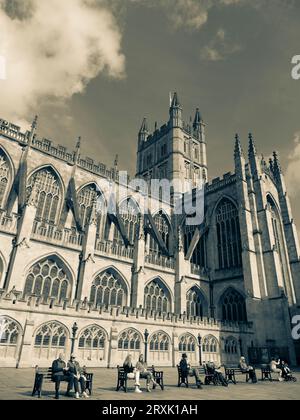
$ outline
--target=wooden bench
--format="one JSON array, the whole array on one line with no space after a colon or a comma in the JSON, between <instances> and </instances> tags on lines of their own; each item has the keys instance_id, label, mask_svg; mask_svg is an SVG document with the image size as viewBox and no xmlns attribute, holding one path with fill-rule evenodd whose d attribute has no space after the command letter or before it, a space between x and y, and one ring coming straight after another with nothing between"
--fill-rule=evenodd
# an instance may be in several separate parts
<instances>
[{"instance_id":1,"label":"wooden bench","mask_svg":"<svg viewBox=\"0 0 300 420\"><path fill-rule=\"evenodd\" d=\"M41 398L43 385L45 383L55 383L52 379L52 367L46 368L39 368L38 365L35 369L35 376L34 385L32 393L32 397L38 394L38 398ZM86 390L90 393L88 394L92 395L93 383L93 374L91 373L83 373L86 378Z\"/></svg>"},{"instance_id":2,"label":"wooden bench","mask_svg":"<svg viewBox=\"0 0 300 420\"><path fill-rule=\"evenodd\" d=\"M209 374L207 370L206 366L198 366L194 367L191 367L192 370L197 368L200 377L201 375L205 377L204 381L205 385L209 385L212 383L215 385L219 384L216 382L218 382L215 375L213 374ZM189 376L187 373L183 374L181 370L180 365L177 365L178 377L178 387L181 387L182 383L184 385L188 388L189 386L189 382L188 380ZM195 377L196 385L197 383L196 379Z\"/></svg>"},{"instance_id":3,"label":"wooden bench","mask_svg":"<svg viewBox=\"0 0 300 420\"><path fill-rule=\"evenodd\" d=\"M233 366L233 365L231 366L225 366L225 377L228 383L231 382L234 384L237 384L236 376L241 375L245 375L246 379L246 383L248 383L250 379L250 377L249 372L244 372L237 366Z\"/></svg>"},{"instance_id":4,"label":"wooden bench","mask_svg":"<svg viewBox=\"0 0 300 420\"><path fill-rule=\"evenodd\" d=\"M127 385L128 380L134 380L134 378L128 378L128 374L124 371L124 367L117 366L118 372L117 384L116 391L118 391L122 388L126 394L128 387L128 383ZM163 371L157 371L153 365L152 367L147 369L147 370L153 374L153 377L155 381L160 387L163 392L164 389L164 377L163 379L164 374ZM153 385L153 389L157 388L155 387L157 386Z\"/></svg>"},{"instance_id":5,"label":"wooden bench","mask_svg":"<svg viewBox=\"0 0 300 420\"><path fill-rule=\"evenodd\" d=\"M261 365L261 375L262 375L261 379L262 381L266 380L273 381L272 374L272 372L269 365Z\"/></svg>"}]
</instances>

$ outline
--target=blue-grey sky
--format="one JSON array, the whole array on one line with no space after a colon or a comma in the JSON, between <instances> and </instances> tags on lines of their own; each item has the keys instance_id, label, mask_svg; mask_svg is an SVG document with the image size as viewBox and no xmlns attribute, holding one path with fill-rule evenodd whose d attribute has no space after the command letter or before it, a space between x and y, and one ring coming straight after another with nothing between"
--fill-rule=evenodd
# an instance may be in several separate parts
<instances>
[{"instance_id":1,"label":"blue-grey sky","mask_svg":"<svg viewBox=\"0 0 300 420\"><path fill-rule=\"evenodd\" d=\"M207 127L209 177L213 178L233 169L233 136L239 132L246 152L248 131L253 133L258 150L268 158L274 149L279 151L283 167L287 172L287 182L293 201L294 215L300 227L299 207L300 203L300 81L291 79L292 57L300 54L300 2L295 0L66 0L0 0L0 55L5 57L7 65L7 80L0 80L1 92L0 105L1 117L25 124L35 113L39 114L39 134L72 148L77 136L83 136L83 153L111 166L117 153L120 158L120 168L129 170L133 175L135 169L137 133L143 117L148 116L150 127L157 121L161 125L168 119L169 91L178 91L186 120L199 106Z\"/></svg>"}]
</instances>

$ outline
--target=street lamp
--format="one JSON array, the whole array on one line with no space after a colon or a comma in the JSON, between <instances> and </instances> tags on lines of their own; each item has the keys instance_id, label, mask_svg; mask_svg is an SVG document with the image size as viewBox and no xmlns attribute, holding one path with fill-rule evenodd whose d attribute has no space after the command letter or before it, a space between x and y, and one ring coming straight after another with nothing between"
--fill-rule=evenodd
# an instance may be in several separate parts
<instances>
[{"instance_id":1,"label":"street lamp","mask_svg":"<svg viewBox=\"0 0 300 420\"><path fill-rule=\"evenodd\" d=\"M149 333L147 329L146 329L144 333L145 343L145 348L144 355L145 363L147 363L147 359L148 345L148 341Z\"/></svg>"},{"instance_id":2,"label":"street lamp","mask_svg":"<svg viewBox=\"0 0 300 420\"><path fill-rule=\"evenodd\" d=\"M199 363L201 367L202 365L202 338L200 332L198 335L199 354Z\"/></svg>"},{"instance_id":3,"label":"street lamp","mask_svg":"<svg viewBox=\"0 0 300 420\"><path fill-rule=\"evenodd\" d=\"M78 326L76 322L75 322L72 328L72 332L71 345L71 355L73 354L74 350L75 341L76 337L76 334L78 330Z\"/></svg>"},{"instance_id":4,"label":"street lamp","mask_svg":"<svg viewBox=\"0 0 300 420\"><path fill-rule=\"evenodd\" d=\"M241 337L239 340L240 354L242 358L243 355L243 345Z\"/></svg>"}]
</instances>

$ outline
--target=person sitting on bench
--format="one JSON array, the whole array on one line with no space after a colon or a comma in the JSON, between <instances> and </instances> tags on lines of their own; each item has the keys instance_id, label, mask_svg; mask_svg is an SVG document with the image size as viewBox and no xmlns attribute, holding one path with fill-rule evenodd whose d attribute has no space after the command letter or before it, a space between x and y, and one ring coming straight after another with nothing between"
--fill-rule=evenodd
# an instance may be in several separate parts
<instances>
[{"instance_id":1,"label":"person sitting on bench","mask_svg":"<svg viewBox=\"0 0 300 420\"><path fill-rule=\"evenodd\" d=\"M73 387L74 383L74 380L72 376L68 375L68 369L64 360L64 354L60 352L58 359L53 361L52 366L52 381L55 382L55 399L59 399L59 394L60 382L63 381L68 382L68 386L66 396L70 396L70 392Z\"/></svg>"},{"instance_id":2,"label":"person sitting on bench","mask_svg":"<svg viewBox=\"0 0 300 420\"><path fill-rule=\"evenodd\" d=\"M140 375L140 378L147 379L147 392L151 392L150 385L151 381L154 387L158 386L158 385L155 381L152 372L147 371L147 364L144 360L144 358L142 354L141 354L137 363L136 368Z\"/></svg>"},{"instance_id":3,"label":"person sitting on bench","mask_svg":"<svg viewBox=\"0 0 300 420\"><path fill-rule=\"evenodd\" d=\"M190 376L191 377L195 377L196 379L196 384L198 388L198 389L202 389L202 385L199 374L198 370L196 369L191 368L191 367L188 363L187 358L187 354L183 353L185 354L182 354L182 358L180 362L179 366L181 370L181 375L184 377Z\"/></svg>"},{"instance_id":4,"label":"person sitting on bench","mask_svg":"<svg viewBox=\"0 0 300 420\"><path fill-rule=\"evenodd\" d=\"M248 373L249 375L249 377L252 381L252 383L257 383L257 379L255 369L251 366L247 365L245 357L242 357L240 358L239 367L243 373Z\"/></svg>"},{"instance_id":5,"label":"person sitting on bench","mask_svg":"<svg viewBox=\"0 0 300 420\"><path fill-rule=\"evenodd\" d=\"M129 353L125 360L123 365L124 371L127 375L127 378L131 379L135 379L135 393L142 393L142 391L140 389L140 381L139 383L140 375L140 371L135 368L134 367L132 363L132 355L130 354Z\"/></svg>"},{"instance_id":6,"label":"person sitting on bench","mask_svg":"<svg viewBox=\"0 0 300 420\"><path fill-rule=\"evenodd\" d=\"M215 375L216 379L217 377L218 382L222 384L222 386L227 387L228 387L228 383L227 381L220 370L221 366L217 367L216 366L214 362L208 362L206 365L207 371L209 375Z\"/></svg>"},{"instance_id":7,"label":"person sitting on bench","mask_svg":"<svg viewBox=\"0 0 300 420\"><path fill-rule=\"evenodd\" d=\"M278 374L278 378L279 382L282 382L284 380L282 376L282 369L280 369L280 360L276 360L274 357L271 361L270 366L271 372Z\"/></svg>"},{"instance_id":8,"label":"person sitting on bench","mask_svg":"<svg viewBox=\"0 0 300 420\"><path fill-rule=\"evenodd\" d=\"M89 398L86 392L86 379L84 375L83 370L80 366L80 365L76 359L76 355L72 354L69 361L67 366L68 370L68 374L73 378L73 382L75 390L75 398L79 400L79 384L80 382L81 392L83 397L85 398Z\"/></svg>"}]
</instances>

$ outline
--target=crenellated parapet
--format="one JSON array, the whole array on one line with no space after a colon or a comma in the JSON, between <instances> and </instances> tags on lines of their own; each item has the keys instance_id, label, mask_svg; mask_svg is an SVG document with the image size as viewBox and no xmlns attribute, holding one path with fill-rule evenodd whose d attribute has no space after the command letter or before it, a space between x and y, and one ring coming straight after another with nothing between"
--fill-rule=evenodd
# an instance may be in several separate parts
<instances>
[{"instance_id":1,"label":"crenellated parapet","mask_svg":"<svg viewBox=\"0 0 300 420\"><path fill-rule=\"evenodd\" d=\"M220 321L212 318L202 317L189 317L185 314L166 313L142 308L120 307L101 305L96 306L91 304L87 301L77 301L69 302L67 299L59 303L53 298L44 299L35 295L28 296L24 299L21 293L14 290L7 294L4 290L0 290L0 308L4 311L12 308L13 303L13 310L49 315L75 317L93 320L117 321L129 324L139 323L144 324L150 323L167 327L182 327L215 331L221 331L236 334L240 333L249 334L253 334L253 323L249 322L234 322Z\"/></svg>"}]
</instances>

